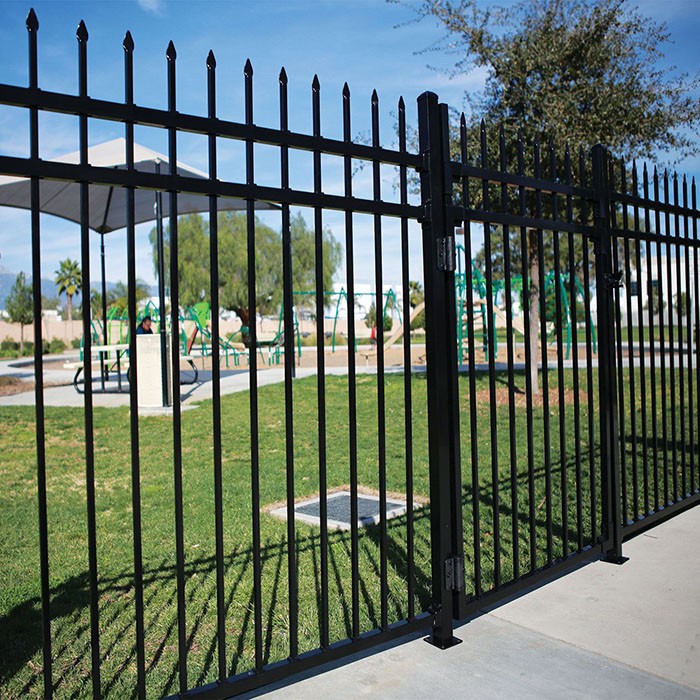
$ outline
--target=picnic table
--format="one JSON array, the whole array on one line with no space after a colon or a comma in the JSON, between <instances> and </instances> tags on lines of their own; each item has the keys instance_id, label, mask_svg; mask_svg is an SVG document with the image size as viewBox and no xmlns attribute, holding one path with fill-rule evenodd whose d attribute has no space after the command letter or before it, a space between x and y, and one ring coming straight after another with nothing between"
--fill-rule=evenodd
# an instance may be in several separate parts
<instances>
[{"instance_id":1,"label":"picnic table","mask_svg":"<svg viewBox=\"0 0 700 700\"><path fill-rule=\"evenodd\" d=\"M117 343L117 344L95 345L90 346L91 354L99 365L100 378L99 391L103 392L107 391L106 383L109 379L109 372L116 372L117 386L117 392L123 392L122 369L129 370L129 343ZM84 372L85 361L66 362L63 368L76 370L72 382L75 389L78 393L83 393L80 380ZM189 381L180 383L187 384L197 383L198 371L192 356L187 355L180 358L189 364L193 371L193 378ZM130 375L127 371L127 381Z\"/></svg>"}]
</instances>

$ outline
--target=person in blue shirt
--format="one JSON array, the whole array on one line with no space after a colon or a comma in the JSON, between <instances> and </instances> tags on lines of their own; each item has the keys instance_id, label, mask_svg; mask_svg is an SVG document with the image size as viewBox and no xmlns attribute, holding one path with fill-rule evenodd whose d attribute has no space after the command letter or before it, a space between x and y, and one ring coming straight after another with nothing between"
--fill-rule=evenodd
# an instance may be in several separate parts
<instances>
[{"instance_id":1,"label":"person in blue shirt","mask_svg":"<svg viewBox=\"0 0 700 700\"><path fill-rule=\"evenodd\" d=\"M153 334L152 325L152 319L150 316L146 316L136 328L136 335L147 334Z\"/></svg>"}]
</instances>

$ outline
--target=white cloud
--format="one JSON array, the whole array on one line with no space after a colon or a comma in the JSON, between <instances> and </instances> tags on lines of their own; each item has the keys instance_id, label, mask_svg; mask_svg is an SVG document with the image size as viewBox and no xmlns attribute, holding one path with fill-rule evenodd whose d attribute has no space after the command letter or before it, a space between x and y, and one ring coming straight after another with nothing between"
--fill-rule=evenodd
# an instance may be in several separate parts
<instances>
[{"instance_id":1,"label":"white cloud","mask_svg":"<svg viewBox=\"0 0 700 700\"><path fill-rule=\"evenodd\" d=\"M163 8L163 4L162 0L136 0L141 9L147 12L150 12L154 14L160 14Z\"/></svg>"}]
</instances>

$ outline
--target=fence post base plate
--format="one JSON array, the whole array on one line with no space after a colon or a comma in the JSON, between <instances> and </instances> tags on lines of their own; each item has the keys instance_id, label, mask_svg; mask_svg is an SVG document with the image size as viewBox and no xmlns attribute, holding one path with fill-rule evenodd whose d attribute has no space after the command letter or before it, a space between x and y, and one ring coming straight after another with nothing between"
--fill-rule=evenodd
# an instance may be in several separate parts
<instances>
[{"instance_id":1,"label":"fence post base plate","mask_svg":"<svg viewBox=\"0 0 700 700\"><path fill-rule=\"evenodd\" d=\"M431 635L431 636L424 638L424 641L443 650L447 649L462 643L462 640L453 636L446 640L439 639Z\"/></svg>"},{"instance_id":2,"label":"fence post base plate","mask_svg":"<svg viewBox=\"0 0 700 700\"><path fill-rule=\"evenodd\" d=\"M629 557L625 557L625 556L614 553L608 553L603 559L604 562L619 565L623 564L629 560Z\"/></svg>"}]
</instances>

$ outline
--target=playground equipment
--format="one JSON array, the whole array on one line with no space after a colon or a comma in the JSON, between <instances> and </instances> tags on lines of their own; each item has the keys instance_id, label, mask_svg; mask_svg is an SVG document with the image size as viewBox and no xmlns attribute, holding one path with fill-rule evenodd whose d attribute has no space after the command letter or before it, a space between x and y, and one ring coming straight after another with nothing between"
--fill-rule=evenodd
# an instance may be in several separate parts
<instances>
[{"instance_id":1,"label":"playground equipment","mask_svg":"<svg viewBox=\"0 0 700 700\"><path fill-rule=\"evenodd\" d=\"M332 354L336 350L338 334L338 322L342 305L344 300L346 309L349 308L349 297L347 291L342 287L337 291L324 291L324 297L335 298L334 310L332 315L324 316L324 320L333 320L333 326L330 337ZM391 288L383 293L382 319L394 312L401 327L403 326L401 311L396 292ZM355 300L364 297L376 297L376 292L354 292ZM292 293L296 297L316 296L315 291L296 291ZM281 309L280 314L280 330L282 327L282 321L283 313ZM297 323L295 315L295 332L298 331ZM301 343L297 351L301 354ZM357 351L357 338L354 350Z\"/></svg>"},{"instance_id":2,"label":"playground equipment","mask_svg":"<svg viewBox=\"0 0 700 700\"><path fill-rule=\"evenodd\" d=\"M403 336L405 328L403 323L400 323L396 329L392 333L390 337L384 342L384 350L389 349L399 338ZM425 302L421 302L413 308L408 323L410 333L410 325L415 319L425 308Z\"/></svg>"},{"instance_id":3,"label":"playground equipment","mask_svg":"<svg viewBox=\"0 0 700 700\"><path fill-rule=\"evenodd\" d=\"M466 253L464 246L457 245L457 270L455 274L457 313L457 339L459 356L463 361L468 355L467 345L469 328L467 320L470 305L473 311L473 333L481 345L486 359L489 351L488 334L491 330L495 358L498 354L497 318L506 326L507 317L503 308L506 289L505 280L494 280L491 285L492 309L492 319L488 320L488 289L485 277L473 260L469 262L471 273L471 285L468 284ZM541 298L541 313L547 313L547 303L553 295L558 295L561 303L561 321L566 349L565 360L571 356L573 315L572 308L578 301L585 302L585 291L577 277L573 277L573 300L568 273L550 271L544 275L544 293ZM522 275L515 275L510 278L511 297L514 305L520 307L522 313L523 285ZM511 326L525 340L524 316L512 315ZM558 319L550 320L547 343L556 342ZM594 352L597 352L597 340L593 320L589 316ZM583 317L577 314L577 322L583 321Z\"/></svg>"}]
</instances>

